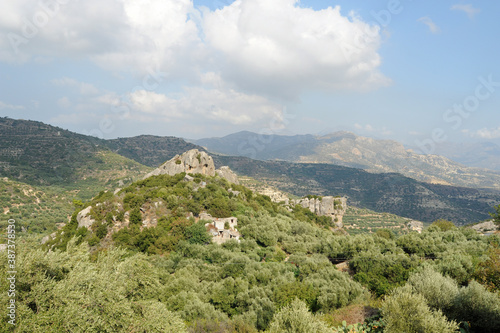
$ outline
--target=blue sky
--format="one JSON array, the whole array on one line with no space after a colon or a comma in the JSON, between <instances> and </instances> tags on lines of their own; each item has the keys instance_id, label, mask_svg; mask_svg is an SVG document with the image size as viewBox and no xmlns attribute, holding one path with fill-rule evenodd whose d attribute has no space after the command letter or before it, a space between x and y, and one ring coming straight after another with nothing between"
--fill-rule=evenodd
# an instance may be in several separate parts
<instances>
[{"instance_id":1,"label":"blue sky","mask_svg":"<svg viewBox=\"0 0 500 333\"><path fill-rule=\"evenodd\" d=\"M7 2L0 16L0 115L41 121L81 133L110 138L148 134L194 138L220 136L243 130L281 134L323 134L341 129L372 137L397 140L413 146L421 145L424 152L440 142L500 141L500 46L498 39L500 4L496 1L432 1L388 0L384 1L256 0L157 0L137 1L20 0Z\"/></svg>"}]
</instances>

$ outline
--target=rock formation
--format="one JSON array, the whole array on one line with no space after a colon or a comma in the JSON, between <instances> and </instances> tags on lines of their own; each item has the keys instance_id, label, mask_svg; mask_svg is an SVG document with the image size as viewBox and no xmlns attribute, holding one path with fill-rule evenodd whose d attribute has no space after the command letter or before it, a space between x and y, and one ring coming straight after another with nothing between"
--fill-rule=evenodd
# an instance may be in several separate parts
<instances>
[{"instance_id":1,"label":"rock formation","mask_svg":"<svg viewBox=\"0 0 500 333\"><path fill-rule=\"evenodd\" d=\"M228 167L224 166L217 170L216 169L212 157L205 152L194 149L186 152L180 155L177 155L170 160L166 162L156 169L146 175L144 179L152 176L165 174L169 175L173 175L184 172L187 174L202 174L208 176L213 176L218 175L232 183L239 184L237 175Z\"/></svg>"},{"instance_id":2,"label":"rock formation","mask_svg":"<svg viewBox=\"0 0 500 333\"><path fill-rule=\"evenodd\" d=\"M320 198L306 198L289 201L293 205L299 205L305 208L307 208L312 212L319 216L330 216L335 223L337 227L341 228L343 226L342 219L345 212L347 208L347 198L343 197L338 197L327 196Z\"/></svg>"},{"instance_id":3,"label":"rock formation","mask_svg":"<svg viewBox=\"0 0 500 333\"><path fill-rule=\"evenodd\" d=\"M492 220L484 222L472 226L471 228L475 230L480 233L491 233L495 232L498 228L496 224Z\"/></svg>"},{"instance_id":4,"label":"rock formation","mask_svg":"<svg viewBox=\"0 0 500 333\"><path fill-rule=\"evenodd\" d=\"M212 157L207 154L208 153L198 151L197 148L186 152L180 155L177 155L156 169L146 175L143 179L156 175L163 175L161 174L173 175L184 172L188 174L201 174L209 176L215 176L215 166Z\"/></svg>"},{"instance_id":5,"label":"rock formation","mask_svg":"<svg viewBox=\"0 0 500 333\"><path fill-rule=\"evenodd\" d=\"M216 170L216 174L225 179L230 183L239 184L239 181L237 175L227 166L222 166L222 167Z\"/></svg>"},{"instance_id":6,"label":"rock formation","mask_svg":"<svg viewBox=\"0 0 500 333\"><path fill-rule=\"evenodd\" d=\"M83 227L90 228L90 226L96 221L91 217L90 212L92 207L90 206L88 206L88 207L80 211L77 215L78 228Z\"/></svg>"}]
</instances>

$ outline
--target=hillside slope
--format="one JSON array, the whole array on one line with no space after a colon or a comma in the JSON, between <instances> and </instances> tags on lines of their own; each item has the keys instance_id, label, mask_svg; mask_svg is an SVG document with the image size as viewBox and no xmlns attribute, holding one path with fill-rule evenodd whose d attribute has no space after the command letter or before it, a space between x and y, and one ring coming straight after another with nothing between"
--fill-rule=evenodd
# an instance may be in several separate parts
<instances>
[{"instance_id":1,"label":"hillside slope","mask_svg":"<svg viewBox=\"0 0 500 333\"><path fill-rule=\"evenodd\" d=\"M369 138L357 136L348 132L338 132L323 136L301 135L291 136L269 135L260 135L249 132L240 132L221 138L214 138L195 140L194 142L212 151L228 155L243 156L263 160L281 160L304 163L327 163L344 166L358 168L371 172L382 173L398 172L404 175L421 181L445 185L462 186L467 187L500 189L500 173L492 170L468 167L442 156L417 154L397 142L389 140L376 140Z\"/></svg>"},{"instance_id":2,"label":"hillside slope","mask_svg":"<svg viewBox=\"0 0 500 333\"><path fill-rule=\"evenodd\" d=\"M299 196L310 194L325 195L346 195L350 205L366 208L380 212L388 212L401 216L427 222L431 222L441 218L448 219L458 224L464 224L489 218L488 212L492 211L492 207L500 203L500 192L495 190L465 188L425 183L396 173L374 174L362 170L329 164L307 163L293 163L281 161L257 161L242 157L219 156L215 155L214 160L217 165L228 165L231 169L240 174L249 176L269 184L283 191Z\"/></svg>"},{"instance_id":3,"label":"hillside slope","mask_svg":"<svg viewBox=\"0 0 500 333\"><path fill-rule=\"evenodd\" d=\"M109 188L117 187L118 183L129 183L143 173L147 172L149 168L125 157L110 151L105 145L106 141L93 137L82 135L56 127L34 121L16 120L5 118L0 118L0 176L32 185L56 186L87 193L84 195L91 195L100 186L103 190L107 184Z\"/></svg>"}]
</instances>

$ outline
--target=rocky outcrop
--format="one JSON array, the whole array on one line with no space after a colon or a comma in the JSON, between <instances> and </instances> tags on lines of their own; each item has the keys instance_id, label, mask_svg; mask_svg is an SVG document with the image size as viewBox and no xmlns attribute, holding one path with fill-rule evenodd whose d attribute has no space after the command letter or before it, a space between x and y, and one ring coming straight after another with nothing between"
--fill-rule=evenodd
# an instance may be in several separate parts
<instances>
[{"instance_id":1,"label":"rocky outcrop","mask_svg":"<svg viewBox=\"0 0 500 333\"><path fill-rule=\"evenodd\" d=\"M471 228L475 230L480 233L488 233L496 231L498 229L496 224L491 220L489 221L483 222L472 226Z\"/></svg>"},{"instance_id":2,"label":"rocky outcrop","mask_svg":"<svg viewBox=\"0 0 500 333\"><path fill-rule=\"evenodd\" d=\"M216 174L222 178L226 179L228 182L236 184L239 184L238 176L227 166L222 166L222 167L216 170Z\"/></svg>"},{"instance_id":3,"label":"rocky outcrop","mask_svg":"<svg viewBox=\"0 0 500 333\"><path fill-rule=\"evenodd\" d=\"M423 231L424 225L422 222L418 221L411 220L407 225L409 231L415 231L419 233L420 233Z\"/></svg>"},{"instance_id":4,"label":"rocky outcrop","mask_svg":"<svg viewBox=\"0 0 500 333\"><path fill-rule=\"evenodd\" d=\"M77 214L77 220L79 229L81 227L91 228L89 227L96 221L91 217L90 212L92 207L90 206L88 206L88 207L84 209Z\"/></svg>"},{"instance_id":5,"label":"rocky outcrop","mask_svg":"<svg viewBox=\"0 0 500 333\"><path fill-rule=\"evenodd\" d=\"M146 175L143 179L156 175L163 175L161 174L173 175L184 172L188 174L201 174L209 176L215 176L215 166L212 157L207 154L196 149L192 149L180 155L176 155L176 156L159 167Z\"/></svg>"},{"instance_id":6,"label":"rocky outcrop","mask_svg":"<svg viewBox=\"0 0 500 333\"><path fill-rule=\"evenodd\" d=\"M216 169L212 157L205 152L194 149L186 152L180 155L177 155L156 169L146 175L144 179L153 176L166 174L170 176L185 172L187 174L202 174L208 176L215 176L216 174L232 183L239 184L237 175L228 167L224 166L217 170ZM186 176L185 180L193 179Z\"/></svg>"},{"instance_id":7,"label":"rocky outcrop","mask_svg":"<svg viewBox=\"0 0 500 333\"><path fill-rule=\"evenodd\" d=\"M321 198L306 198L294 200L290 200L292 205L299 205L305 208L307 208L312 212L319 216L330 216L335 223L337 227L341 228L343 225L342 220L344 215L347 208L347 198L343 197L338 197L326 196Z\"/></svg>"}]
</instances>

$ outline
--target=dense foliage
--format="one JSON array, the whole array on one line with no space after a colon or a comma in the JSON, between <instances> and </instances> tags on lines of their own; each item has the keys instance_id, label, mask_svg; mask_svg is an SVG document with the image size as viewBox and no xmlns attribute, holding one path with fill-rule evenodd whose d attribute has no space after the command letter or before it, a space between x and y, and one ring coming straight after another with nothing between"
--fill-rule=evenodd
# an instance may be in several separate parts
<instances>
[{"instance_id":1,"label":"dense foliage","mask_svg":"<svg viewBox=\"0 0 500 333\"><path fill-rule=\"evenodd\" d=\"M19 274L17 302L19 332L245 332L267 331L272 332L379 332L384 326L387 332L454 332L459 326L471 332L494 332L500 329L500 300L498 292L498 236L481 237L471 229L448 227L447 223L437 223L422 232L397 235L388 231L350 236L333 232L323 220L296 207L290 210L246 189L217 177L194 176L192 182L181 174L174 176L156 176L135 183L115 194L104 191L87 203L75 201L75 211L70 221L43 250L29 237L19 244ZM347 306L378 301L382 315L352 326L332 327L325 316ZM203 211L217 217L237 216L241 242L232 240L220 245L212 243L203 219L198 218ZM77 213L88 206L94 222L90 229L78 227ZM346 271L342 271L334 265L346 262ZM3 319L0 330L7 331L7 321ZM2 306L0 314L4 318L6 309ZM6 293L2 290L2 300L6 302ZM145 220L158 222L146 225Z\"/></svg>"}]
</instances>

